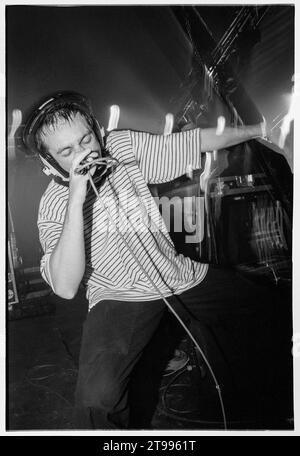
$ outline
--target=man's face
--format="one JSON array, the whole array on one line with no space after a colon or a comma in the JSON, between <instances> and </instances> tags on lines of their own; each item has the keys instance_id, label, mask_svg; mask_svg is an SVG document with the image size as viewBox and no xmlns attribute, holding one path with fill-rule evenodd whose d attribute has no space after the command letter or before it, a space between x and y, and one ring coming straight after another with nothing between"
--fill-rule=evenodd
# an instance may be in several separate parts
<instances>
[{"instance_id":1,"label":"man's face","mask_svg":"<svg viewBox=\"0 0 300 456\"><path fill-rule=\"evenodd\" d=\"M48 151L64 170L69 172L72 162L78 153L82 152L87 149L98 152L101 157L101 150L100 145L92 129L85 118L80 113L76 113L70 120L60 119L57 124L43 132L42 136L42 140Z\"/></svg>"}]
</instances>

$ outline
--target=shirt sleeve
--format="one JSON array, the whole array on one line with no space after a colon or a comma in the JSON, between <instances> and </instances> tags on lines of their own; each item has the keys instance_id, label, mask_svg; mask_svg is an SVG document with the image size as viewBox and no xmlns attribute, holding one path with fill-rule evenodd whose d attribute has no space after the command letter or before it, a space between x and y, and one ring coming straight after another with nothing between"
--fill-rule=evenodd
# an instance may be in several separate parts
<instances>
[{"instance_id":1,"label":"shirt sleeve","mask_svg":"<svg viewBox=\"0 0 300 456\"><path fill-rule=\"evenodd\" d=\"M175 179L183 175L193 169L201 169L201 143L200 128L190 130L168 135L155 135L150 133L130 131L131 140L134 154L139 167L147 183L152 184L164 183Z\"/></svg>"},{"instance_id":2,"label":"shirt sleeve","mask_svg":"<svg viewBox=\"0 0 300 456\"><path fill-rule=\"evenodd\" d=\"M49 262L51 254L59 239L62 231L62 225L54 222L46 221L40 221L38 224L40 241L44 254L42 257L40 265L40 271L43 278L51 287L55 292L53 285L50 272L49 266Z\"/></svg>"},{"instance_id":3,"label":"shirt sleeve","mask_svg":"<svg viewBox=\"0 0 300 456\"><path fill-rule=\"evenodd\" d=\"M48 205L49 201L45 201L43 197L40 204L38 219L37 223L38 227L40 243L44 253L41 259L40 267L40 271L43 278L50 286L54 290L49 267L49 262L51 254L55 247L60 237L63 228L64 214L66 205L63 201L64 204Z\"/></svg>"}]
</instances>

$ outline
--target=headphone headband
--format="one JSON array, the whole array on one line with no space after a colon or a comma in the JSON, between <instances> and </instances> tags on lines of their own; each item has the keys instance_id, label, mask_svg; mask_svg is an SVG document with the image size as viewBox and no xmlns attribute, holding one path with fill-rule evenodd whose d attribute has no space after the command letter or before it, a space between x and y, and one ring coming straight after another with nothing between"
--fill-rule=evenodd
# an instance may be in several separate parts
<instances>
[{"instance_id":1,"label":"headphone headband","mask_svg":"<svg viewBox=\"0 0 300 456\"><path fill-rule=\"evenodd\" d=\"M65 107L69 107L73 109L77 109L84 112L93 119L93 115L90 103L86 97L78 93L69 91L61 91L48 96L45 100L45 97L38 106L34 108L25 125L23 132L23 143L30 149L32 149L32 141L36 132L41 125L46 116L50 113Z\"/></svg>"}]
</instances>

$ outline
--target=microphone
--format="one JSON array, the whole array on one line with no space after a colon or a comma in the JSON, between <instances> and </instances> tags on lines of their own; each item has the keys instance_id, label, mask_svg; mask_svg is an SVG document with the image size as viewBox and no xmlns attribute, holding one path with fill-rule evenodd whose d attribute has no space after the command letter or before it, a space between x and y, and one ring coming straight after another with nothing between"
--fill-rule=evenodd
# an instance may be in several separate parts
<instances>
[{"instance_id":1,"label":"microphone","mask_svg":"<svg viewBox=\"0 0 300 456\"><path fill-rule=\"evenodd\" d=\"M99 152L97 151L91 151L80 163L75 170L75 173L85 175L92 167L96 165L104 167L104 171L103 171L102 175L109 169L118 164L119 164L118 160L112 157L106 156L108 157L100 157L102 156L97 157L92 160L88 160L88 159L93 152Z\"/></svg>"},{"instance_id":2,"label":"microphone","mask_svg":"<svg viewBox=\"0 0 300 456\"><path fill-rule=\"evenodd\" d=\"M95 166L96 162L100 158L98 150L92 150L79 164L75 170L75 173L78 174L83 174L81 175L87 174L87 173L92 166ZM96 152L98 153L98 157L97 157L92 160L88 160L91 155L91 154L95 153Z\"/></svg>"}]
</instances>

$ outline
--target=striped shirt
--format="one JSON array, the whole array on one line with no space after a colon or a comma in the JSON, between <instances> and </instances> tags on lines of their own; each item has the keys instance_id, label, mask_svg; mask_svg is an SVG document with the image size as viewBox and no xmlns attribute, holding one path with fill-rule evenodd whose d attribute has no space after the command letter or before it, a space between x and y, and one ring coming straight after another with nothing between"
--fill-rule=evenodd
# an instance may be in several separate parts
<instances>
[{"instance_id":1,"label":"striped shirt","mask_svg":"<svg viewBox=\"0 0 300 456\"><path fill-rule=\"evenodd\" d=\"M107 138L107 150L110 156L118 160L118 164L115 169L98 188L100 198L96 198L92 188L89 189L83 209L86 267L82 282L86 289L90 308L103 299L131 301L157 300L161 298L156 288L166 297L172 294L179 294L196 285L205 277L208 266L177 253L156 203L149 190L147 184L164 183L183 175L187 169L199 169L201 165L200 129L196 129L164 136L132 131L112 131ZM53 288L49 271L49 259L62 231L70 189L52 180L40 201L38 224L40 240L44 253L41 262L41 272L44 279Z\"/></svg>"}]
</instances>

